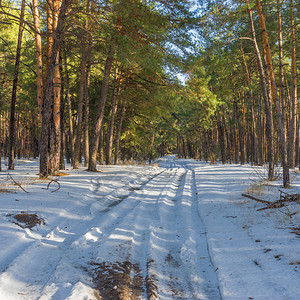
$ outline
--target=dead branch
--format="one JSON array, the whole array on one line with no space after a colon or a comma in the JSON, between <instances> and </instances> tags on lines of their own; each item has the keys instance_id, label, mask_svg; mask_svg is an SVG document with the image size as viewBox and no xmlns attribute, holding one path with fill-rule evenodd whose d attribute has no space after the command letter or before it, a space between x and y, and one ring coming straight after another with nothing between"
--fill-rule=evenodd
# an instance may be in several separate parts
<instances>
[{"instance_id":1,"label":"dead branch","mask_svg":"<svg viewBox=\"0 0 300 300\"><path fill-rule=\"evenodd\" d=\"M253 200L259 202L268 204L272 204L273 202L265 200L262 200L246 194L242 194L242 196Z\"/></svg>"},{"instance_id":2,"label":"dead branch","mask_svg":"<svg viewBox=\"0 0 300 300\"><path fill-rule=\"evenodd\" d=\"M285 203L283 202L277 202L277 201L273 203L272 204L262 208L258 209L257 210L257 211L261 211L263 210L275 208L277 209L285 206Z\"/></svg>"},{"instance_id":3,"label":"dead branch","mask_svg":"<svg viewBox=\"0 0 300 300\"><path fill-rule=\"evenodd\" d=\"M58 180L54 179L52 180L48 183L48 184L46 189L49 190L49 188L52 182L53 182L57 183L58 187L58 188L50 192L53 192L51 193L58 191L60 188L60 182L59 184Z\"/></svg>"},{"instance_id":4,"label":"dead branch","mask_svg":"<svg viewBox=\"0 0 300 300\"><path fill-rule=\"evenodd\" d=\"M258 211L260 211L268 209L278 209L282 207L285 207L287 202L299 202L300 200L300 194L289 194L285 192L279 191L281 192L280 197L280 199L275 201L274 202L260 199L254 197L246 194L242 194L242 196L253 200L258 202L267 204L268 205L264 207L257 210ZM282 193L286 195L282 197Z\"/></svg>"},{"instance_id":5,"label":"dead branch","mask_svg":"<svg viewBox=\"0 0 300 300\"><path fill-rule=\"evenodd\" d=\"M14 180L12 176L11 175L7 169L7 172L12 181L20 188L26 193L30 193L24 189L21 185L22 184L20 184Z\"/></svg>"}]
</instances>

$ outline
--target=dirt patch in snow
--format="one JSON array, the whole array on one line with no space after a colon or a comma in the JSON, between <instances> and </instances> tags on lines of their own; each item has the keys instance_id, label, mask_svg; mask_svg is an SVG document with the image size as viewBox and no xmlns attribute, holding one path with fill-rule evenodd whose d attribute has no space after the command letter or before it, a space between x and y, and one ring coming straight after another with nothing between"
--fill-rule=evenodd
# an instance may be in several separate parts
<instances>
[{"instance_id":1,"label":"dirt patch in snow","mask_svg":"<svg viewBox=\"0 0 300 300\"><path fill-rule=\"evenodd\" d=\"M38 224L40 225L44 225L45 224L45 220L37 215L38 214L31 214L23 212L20 213L13 216L13 217L17 222L14 221L16 224L23 228L30 228L30 229ZM20 224L21 223L23 224Z\"/></svg>"},{"instance_id":2,"label":"dirt patch in snow","mask_svg":"<svg viewBox=\"0 0 300 300\"><path fill-rule=\"evenodd\" d=\"M145 284L146 288L147 299L157 299L157 288L156 281L157 281L154 276L148 275L147 276L145 280ZM154 260L153 259L149 259L147 263L147 269L149 270L150 267L153 262L154 264Z\"/></svg>"},{"instance_id":3,"label":"dirt patch in snow","mask_svg":"<svg viewBox=\"0 0 300 300\"><path fill-rule=\"evenodd\" d=\"M125 300L132 299L130 300L140 299L142 294L144 293L143 280L139 266L137 264L133 264L129 261L118 261L113 263L112 262L92 263L89 264L93 267L89 270L92 274L95 289L100 292L99 293L101 299L108 299Z\"/></svg>"}]
</instances>

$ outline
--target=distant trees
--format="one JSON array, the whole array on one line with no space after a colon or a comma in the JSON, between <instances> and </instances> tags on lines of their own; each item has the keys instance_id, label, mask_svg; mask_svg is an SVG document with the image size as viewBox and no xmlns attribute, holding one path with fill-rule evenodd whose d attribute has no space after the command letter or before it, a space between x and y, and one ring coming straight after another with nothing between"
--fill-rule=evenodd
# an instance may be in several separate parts
<instances>
[{"instance_id":1,"label":"distant trees","mask_svg":"<svg viewBox=\"0 0 300 300\"><path fill-rule=\"evenodd\" d=\"M0 86L0 154L8 158L9 139L15 136L14 156L40 156L40 172L42 176L54 175L63 165L63 158L72 163L73 168L78 168L84 158L84 165L91 171L96 171L98 163L110 164L128 160L150 161L156 157L171 152L176 152L179 156L233 163L268 164L268 180L276 178L275 165L281 165L284 170L284 186L289 186L289 169L299 165L300 151L297 72L298 64L296 47L299 36L297 7L293 0L274 0L267 2L261 0L201 1L201 9L191 11L187 1L147 1L141 0L119 1L94 1L28 0L24 15L26 30L22 40L24 46L20 58L19 79L16 90L15 121L15 135L9 133L9 113L13 113L11 95L20 18L16 11L20 7L10 1L1 1L0 13ZM175 77L178 72L184 73L184 84Z\"/></svg>"},{"instance_id":2,"label":"distant trees","mask_svg":"<svg viewBox=\"0 0 300 300\"><path fill-rule=\"evenodd\" d=\"M129 159L152 159L158 154L156 150L160 141L156 136L160 130L157 126L149 125L149 139L144 140L142 134L144 125L148 129L146 121L140 122L139 118L156 111L155 105L159 106L158 110L164 111L168 103L157 98L162 97L167 100L168 87L175 87L165 70L177 68L181 60L170 45L189 45L187 33L190 22L186 18L191 15L188 9L188 5L176 0L165 2L150 3L138 0L122 1L64 1L60 0L42 1L27 1L25 16L26 34L23 38L25 49L20 57L22 77L16 90L22 91L16 99L16 129L15 134L8 132L8 107L13 103L9 99L9 92L5 89L1 89L1 148L5 151L4 156L8 155L9 138L16 138L16 143L12 148L16 152L10 156L36 156L36 146L38 141L40 160L40 174L45 177L58 172L64 157L71 162L74 168L78 168L83 155L89 170L95 171L98 158L101 163L103 156L107 164L116 163ZM11 87L12 69L10 65L15 56L10 46L17 43L13 35L3 37L0 42L1 55L10 51L11 56L0 56L1 64L6 73L0 73L4 80L2 86ZM1 1L1 28L7 27L16 32L17 28L13 23L19 23L19 18L15 11L18 7L13 2ZM135 148L139 141L143 142L141 146Z\"/></svg>"},{"instance_id":3,"label":"distant trees","mask_svg":"<svg viewBox=\"0 0 300 300\"><path fill-rule=\"evenodd\" d=\"M273 1L266 3L260 0L252 1L233 1L227 5L217 1L210 6L210 10L203 14L203 25L200 29L201 34L205 37L205 46L199 54L206 71L211 77L208 85L217 97L218 101L221 105L221 110L216 110L215 117L211 119L210 127L212 131L213 139L218 141L218 147L209 147L210 151L214 151L224 161L224 148L229 146L227 153L226 161L232 161L244 163L244 160L253 164L263 164L267 162L269 166L268 178L272 181L276 176L274 172L274 163L280 163L283 168L283 183L284 187L289 187L289 169L299 164L299 113L296 108L299 102L297 96L292 98L291 91L295 94L297 63L295 57L295 41L297 40L296 11L292 1ZM212 139L207 134L203 140ZM276 119L272 116L274 110Z\"/></svg>"}]
</instances>

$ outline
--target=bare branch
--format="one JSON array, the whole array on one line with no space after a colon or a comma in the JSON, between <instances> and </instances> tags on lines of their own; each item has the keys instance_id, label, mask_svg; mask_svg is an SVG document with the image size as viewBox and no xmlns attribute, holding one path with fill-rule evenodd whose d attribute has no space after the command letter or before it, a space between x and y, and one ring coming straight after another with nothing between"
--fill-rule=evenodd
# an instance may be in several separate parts
<instances>
[{"instance_id":1,"label":"bare branch","mask_svg":"<svg viewBox=\"0 0 300 300\"><path fill-rule=\"evenodd\" d=\"M7 169L7 172L12 181L26 193L30 193L24 189L20 184L15 181Z\"/></svg>"},{"instance_id":2,"label":"bare branch","mask_svg":"<svg viewBox=\"0 0 300 300\"><path fill-rule=\"evenodd\" d=\"M48 183L48 184L46 189L49 190L49 188L52 182L53 182L57 183L58 187L58 188L50 192L52 193L58 191L60 188L60 182L59 184L58 180L54 179L52 180Z\"/></svg>"}]
</instances>

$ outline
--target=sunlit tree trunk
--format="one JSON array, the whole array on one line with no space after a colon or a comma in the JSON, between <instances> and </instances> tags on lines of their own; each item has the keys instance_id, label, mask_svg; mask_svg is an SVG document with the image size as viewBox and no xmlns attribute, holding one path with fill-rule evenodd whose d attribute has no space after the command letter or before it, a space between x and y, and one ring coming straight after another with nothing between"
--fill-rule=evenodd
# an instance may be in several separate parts
<instances>
[{"instance_id":1,"label":"sunlit tree trunk","mask_svg":"<svg viewBox=\"0 0 300 300\"><path fill-rule=\"evenodd\" d=\"M262 111L263 113L261 97L259 95L258 97L258 163L259 165L263 165L264 164L263 151L263 140L262 117Z\"/></svg>"},{"instance_id":2,"label":"sunlit tree trunk","mask_svg":"<svg viewBox=\"0 0 300 300\"><path fill-rule=\"evenodd\" d=\"M86 67L85 88L85 101L84 122L84 166L86 167L88 166L89 156L89 113L90 93L90 84L91 64L91 46L90 44L88 48L87 61Z\"/></svg>"},{"instance_id":3,"label":"sunlit tree trunk","mask_svg":"<svg viewBox=\"0 0 300 300\"><path fill-rule=\"evenodd\" d=\"M236 118L238 131L239 145L239 152L240 164L244 165L245 163L245 136L243 112L244 109L242 109L242 115L239 108L238 109L238 104L239 103L235 102L236 108Z\"/></svg>"},{"instance_id":4,"label":"sunlit tree trunk","mask_svg":"<svg viewBox=\"0 0 300 300\"><path fill-rule=\"evenodd\" d=\"M291 114L290 118L289 129L288 158L288 162L289 168L295 168L295 151L296 129L296 120L297 98L297 73L296 50L296 28L294 14L294 7L293 0L290 0L290 6L291 28L292 51L291 72L291 91L290 93L291 97L290 114Z\"/></svg>"},{"instance_id":5,"label":"sunlit tree trunk","mask_svg":"<svg viewBox=\"0 0 300 300\"><path fill-rule=\"evenodd\" d=\"M34 24L35 34L36 56L36 74L37 96L37 100L39 112L40 120L41 123L42 110L43 92L43 71L42 50L42 43L40 26L39 15L38 0L34 0L32 1L33 5L33 10Z\"/></svg>"},{"instance_id":6,"label":"sunlit tree trunk","mask_svg":"<svg viewBox=\"0 0 300 300\"><path fill-rule=\"evenodd\" d=\"M62 170L66 169L65 168L65 162L64 158L65 150L65 142L64 144L65 137L64 139L65 134L65 130L64 113L64 109L65 103L64 98L64 86L65 85L61 84L60 103L60 135L61 139L60 156L60 164L59 168ZM59 56L59 64L60 74L64 74L63 73L62 66L62 58L63 57ZM64 81L62 75L61 76L62 83Z\"/></svg>"},{"instance_id":7,"label":"sunlit tree trunk","mask_svg":"<svg viewBox=\"0 0 300 300\"><path fill-rule=\"evenodd\" d=\"M284 128L285 133L286 135L285 115L286 114L285 107L286 103L285 94L284 75L283 62L283 41L282 30L281 9L281 5L279 0L277 0L277 9L278 29L278 50L279 70L279 97L282 116L282 121Z\"/></svg>"},{"instance_id":8,"label":"sunlit tree trunk","mask_svg":"<svg viewBox=\"0 0 300 300\"><path fill-rule=\"evenodd\" d=\"M94 137L91 141L90 148L89 163L88 170L91 171L96 171L97 153L99 142L99 138L100 132L103 122L104 111L108 90L109 86L109 82L112 64L114 56L114 49L113 45L110 45L106 61L104 72L102 85L100 97L98 107L97 113L93 128L93 133Z\"/></svg>"},{"instance_id":9,"label":"sunlit tree trunk","mask_svg":"<svg viewBox=\"0 0 300 300\"><path fill-rule=\"evenodd\" d=\"M69 146L69 150L71 159L71 163L73 164L74 150L74 144L73 127L73 123L72 108L70 96L69 76L67 65L67 63L66 50L64 49L63 53L64 69L64 73L65 91L65 95L67 103L68 108L69 136L69 140L68 142Z\"/></svg>"},{"instance_id":10,"label":"sunlit tree trunk","mask_svg":"<svg viewBox=\"0 0 300 300\"><path fill-rule=\"evenodd\" d=\"M250 73L248 67L245 57L244 52L244 50L241 43L241 51L244 64L245 68L247 80L249 87L249 102L251 106L251 135L250 134L250 129L248 125L248 139L251 136L251 147L248 147L250 151L251 148L251 162L255 164L256 166L257 162L257 157L256 152L257 154L256 147L256 127L254 113L254 99L252 87L252 82Z\"/></svg>"},{"instance_id":11,"label":"sunlit tree trunk","mask_svg":"<svg viewBox=\"0 0 300 300\"><path fill-rule=\"evenodd\" d=\"M251 138L252 156L252 160L254 164L254 165L258 165L258 151L257 142L256 129L255 110L255 98L253 94L253 92L251 89L250 93L251 109Z\"/></svg>"},{"instance_id":12,"label":"sunlit tree trunk","mask_svg":"<svg viewBox=\"0 0 300 300\"><path fill-rule=\"evenodd\" d=\"M282 165L283 169L283 187L289 187L290 183L289 173L289 169L287 163L287 157L286 140L283 126L282 122L282 118L276 84L275 79L274 69L273 68L272 57L267 30L265 24L265 19L263 14L261 5L260 0L256 0L256 6L259 17L260 25L262 31L263 43L264 48L266 52L266 60L269 73L270 83L271 81L271 87L272 97L275 104L278 128L278 132L280 140L281 160Z\"/></svg>"},{"instance_id":13,"label":"sunlit tree trunk","mask_svg":"<svg viewBox=\"0 0 300 300\"><path fill-rule=\"evenodd\" d=\"M114 125L115 117L117 109L117 100L119 95L120 89L120 81L118 78L118 68L116 68L115 75L114 89L111 102L110 117L109 121L108 122L108 126L106 138L106 164L108 165L112 164L112 151L113 141Z\"/></svg>"},{"instance_id":14,"label":"sunlit tree trunk","mask_svg":"<svg viewBox=\"0 0 300 300\"><path fill-rule=\"evenodd\" d=\"M247 1L247 8L249 19L255 50L257 61L261 87L262 87L262 92L265 106L266 118L266 135L268 147L268 165L269 163L268 172L268 179L271 180L274 178L274 134L273 117L271 101L269 95L265 77L264 74L264 69L262 59L256 38L256 34L252 15L252 11L248 0Z\"/></svg>"},{"instance_id":15,"label":"sunlit tree trunk","mask_svg":"<svg viewBox=\"0 0 300 300\"><path fill-rule=\"evenodd\" d=\"M85 100L84 121L84 131L83 135L84 135L83 141L84 143L83 148L84 162L84 166L88 168L89 158L89 119L90 91L90 80L91 70L92 50L91 52L92 46L92 37L90 34L88 41L86 57L86 66L85 87ZM87 18L85 25L86 32L87 31L91 31L92 29L93 28L89 28L89 23ZM90 1L88 0L87 1L86 10L88 14L90 11ZM91 8L92 12L95 8L95 4L93 0Z\"/></svg>"},{"instance_id":16,"label":"sunlit tree trunk","mask_svg":"<svg viewBox=\"0 0 300 300\"><path fill-rule=\"evenodd\" d=\"M239 162L239 150L238 133L238 120L237 113L238 115L237 108L237 103L238 102L234 101L234 134L233 141L234 139L233 145L234 143L234 160L235 164L238 164Z\"/></svg>"},{"instance_id":17,"label":"sunlit tree trunk","mask_svg":"<svg viewBox=\"0 0 300 300\"><path fill-rule=\"evenodd\" d=\"M48 66L45 89L42 114L42 123L40 145L40 174L42 177L46 177L59 171L60 153L60 130L58 130L60 122L56 122L60 120L57 114L57 108L55 108L55 91L54 84L57 84L54 80L56 73L58 54L63 38L63 27L66 16L67 7L72 3L72 0L64 0L62 1L57 21L57 25L54 33L55 37L51 50L51 56L48 62Z\"/></svg>"},{"instance_id":18,"label":"sunlit tree trunk","mask_svg":"<svg viewBox=\"0 0 300 300\"><path fill-rule=\"evenodd\" d=\"M79 165L79 161L81 161L80 156L81 143L82 131L82 124L83 110L84 88L86 73L86 47L84 41L81 48L81 60L80 71L81 73L79 87L78 106L77 111L76 132L76 136L74 148L73 167L74 169L78 169Z\"/></svg>"},{"instance_id":19,"label":"sunlit tree trunk","mask_svg":"<svg viewBox=\"0 0 300 300\"><path fill-rule=\"evenodd\" d=\"M121 108L120 115L118 123L116 130L115 145L115 149L114 164L118 164L119 163L120 145L120 140L122 129L123 121L125 113L126 107L126 103L124 99Z\"/></svg>"},{"instance_id":20,"label":"sunlit tree trunk","mask_svg":"<svg viewBox=\"0 0 300 300\"><path fill-rule=\"evenodd\" d=\"M10 170L14 170L15 145L15 127L16 123L15 118L15 112L17 92L17 88L19 71L19 67L21 55L22 37L24 26L23 28L24 20L25 4L25 0L22 0L21 7L21 12L20 16L19 29L17 47L14 74L12 91L11 102L10 120L9 131L9 142L8 165L8 169Z\"/></svg>"}]
</instances>

